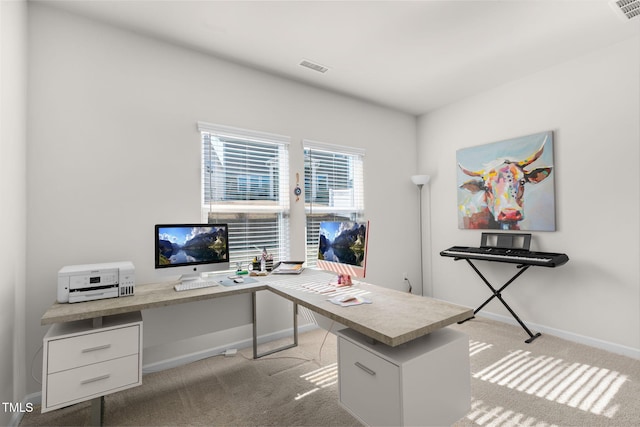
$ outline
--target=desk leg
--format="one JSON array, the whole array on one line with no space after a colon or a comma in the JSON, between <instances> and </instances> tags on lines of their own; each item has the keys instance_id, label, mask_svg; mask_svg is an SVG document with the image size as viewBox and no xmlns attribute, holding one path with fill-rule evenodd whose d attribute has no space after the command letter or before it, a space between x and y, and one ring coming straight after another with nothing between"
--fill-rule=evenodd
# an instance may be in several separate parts
<instances>
[{"instance_id":1,"label":"desk leg","mask_svg":"<svg viewBox=\"0 0 640 427\"><path fill-rule=\"evenodd\" d=\"M500 288L496 290L469 259L465 259L477 274L490 289L493 295L489 298L474 311L474 316L459 322L459 324L463 323L474 318L476 314L490 302L494 298L498 298L501 302L530 337L524 342L530 343L542 334L538 332L534 335L506 302L502 297L501 292L528 269L531 265L526 265L520 268L518 272Z\"/></svg>"},{"instance_id":2,"label":"desk leg","mask_svg":"<svg viewBox=\"0 0 640 427\"><path fill-rule=\"evenodd\" d=\"M298 346L298 322L297 318L298 312L298 307L297 303L293 302L293 344L289 344L279 348L258 354L257 329L257 291L252 291L252 304L253 336L253 358L255 359L275 353L284 350Z\"/></svg>"},{"instance_id":3,"label":"desk leg","mask_svg":"<svg viewBox=\"0 0 640 427\"><path fill-rule=\"evenodd\" d=\"M94 426L100 426L100 427L104 425L104 396L100 396L91 400L91 425ZM98 328L102 327L103 323L103 317L97 317L92 320L92 328Z\"/></svg>"},{"instance_id":4,"label":"desk leg","mask_svg":"<svg viewBox=\"0 0 640 427\"><path fill-rule=\"evenodd\" d=\"M94 426L100 426L100 427L104 425L104 396L100 396L91 400L91 425Z\"/></svg>"}]
</instances>

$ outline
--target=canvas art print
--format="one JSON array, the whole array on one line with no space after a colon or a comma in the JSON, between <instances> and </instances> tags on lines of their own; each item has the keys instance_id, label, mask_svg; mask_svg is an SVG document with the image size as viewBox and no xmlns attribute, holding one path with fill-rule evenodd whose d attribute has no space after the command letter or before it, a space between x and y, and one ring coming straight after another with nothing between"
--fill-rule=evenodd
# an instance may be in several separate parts
<instances>
[{"instance_id":1,"label":"canvas art print","mask_svg":"<svg viewBox=\"0 0 640 427\"><path fill-rule=\"evenodd\" d=\"M457 150L458 214L459 229L489 229L539 231L555 231L555 206L553 152L553 133L549 131L484 145Z\"/></svg>"}]
</instances>

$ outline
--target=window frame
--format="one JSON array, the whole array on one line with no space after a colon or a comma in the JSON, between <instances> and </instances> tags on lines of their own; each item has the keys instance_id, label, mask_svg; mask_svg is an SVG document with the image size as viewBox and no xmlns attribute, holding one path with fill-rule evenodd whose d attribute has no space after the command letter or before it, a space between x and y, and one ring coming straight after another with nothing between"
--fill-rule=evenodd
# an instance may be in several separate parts
<instances>
[{"instance_id":1,"label":"window frame","mask_svg":"<svg viewBox=\"0 0 640 427\"><path fill-rule=\"evenodd\" d=\"M332 144L306 139L302 141L305 169L304 177L305 189L305 228L306 260L308 267L315 267L317 258L317 249L319 233L319 223L325 221L349 221L360 222L364 220L365 212L364 187L364 161L366 154L366 150L359 148ZM322 205L314 204L314 194L307 194L310 186L319 185L319 182L314 183L313 176L309 177L308 172L313 173L314 167L307 164L313 161L313 151L336 156L343 156L349 158L350 166L349 176L352 181L352 202L350 206L342 205L336 207L335 198L332 206L330 195L328 205Z\"/></svg>"},{"instance_id":2,"label":"window frame","mask_svg":"<svg viewBox=\"0 0 640 427\"><path fill-rule=\"evenodd\" d=\"M290 138L282 135L203 122L197 122L197 128L200 134L201 155L201 220L207 223L229 223L230 261L233 268L239 262L245 269L254 256L259 256L264 247L273 256L275 261L289 258L289 223L290 207L289 184L289 156ZM276 154L277 183L268 184L269 190L264 194L251 198L251 189L256 187L247 186L249 193L238 191L231 193L229 187L235 175L237 190L241 189L241 177L258 177L257 181L263 182L266 175L253 172L250 163L250 148L267 146ZM251 162L269 161L270 153L253 156ZM245 163L241 160L243 156L232 151L245 144ZM212 156L214 152L220 167L214 171ZM223 187L215 196L211 195L216 185ZM214 144L213 138L217 139L218 147L207 147L207 143ZM232 163L236 174L229 173ZM233 200L229 194L235 194L238 198ZM273 175L267 180L273 180Z\"/></svg>"}]
</instances>

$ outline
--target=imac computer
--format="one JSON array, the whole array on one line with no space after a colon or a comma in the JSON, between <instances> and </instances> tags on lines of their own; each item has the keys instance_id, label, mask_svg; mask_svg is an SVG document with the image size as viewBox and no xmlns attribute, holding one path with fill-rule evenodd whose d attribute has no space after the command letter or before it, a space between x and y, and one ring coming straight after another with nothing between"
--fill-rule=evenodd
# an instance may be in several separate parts
<instances>
[{"instance_id":1,"label":"imac computer","mask_svg":"<svg viewBox=\"0 0 640 427\"><path fill-rule=\"evenodd\" d=\"M368 222L320 222L317 267L324 270L334 272L340 275L345 275L349 278L364 278L366 271L368 232L369 226Z\"/></svg>"},{"instance_id":2,"label":"imac computer","mask_svg":"<svg viewBox=\"0 0 640 427\"><path fill-rule=\"evenodd\" d=\"M155 226L155 268L160 275L171 276L181 275L180 281L198 280L203 272L226 271L230 269L229 255L228 224L160 224Z\"/></svg>"}]
</instances>

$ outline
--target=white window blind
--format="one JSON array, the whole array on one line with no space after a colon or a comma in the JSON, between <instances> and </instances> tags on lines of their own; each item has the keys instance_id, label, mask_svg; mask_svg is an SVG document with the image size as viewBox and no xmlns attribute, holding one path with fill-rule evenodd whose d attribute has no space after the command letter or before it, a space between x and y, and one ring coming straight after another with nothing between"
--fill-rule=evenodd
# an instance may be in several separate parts
<instances>
[{"instance_id":1,"label":"white window blind","mask_svg":"<svg viewBox=\"0 0 640 427\"><path fill-rule=\"evenodd\" d=\"M255 256L259 256L264 247L273 256L275 261L288 258L289 178L288 153L289 137L199 122L198 127L201 134L202 146L202 216L205 223L229 223L230 260L233 267L237 261L245 265Z\"/></svg>"},{"instance_id":2,"label":"white window blind","mask_svg":"<svg viewBox=\"0 0 640 427\"><path fill-rule=\"evenodd\" d=\"M307 263L309 267L315 266L319 233L319 223L326 221L361 221L364 216L364 186L363 167L365 151L357 148L340 146L308 140L304 140L305 177L304 182L305 188L306 230Z\"/></svg>"}]
</instances>

